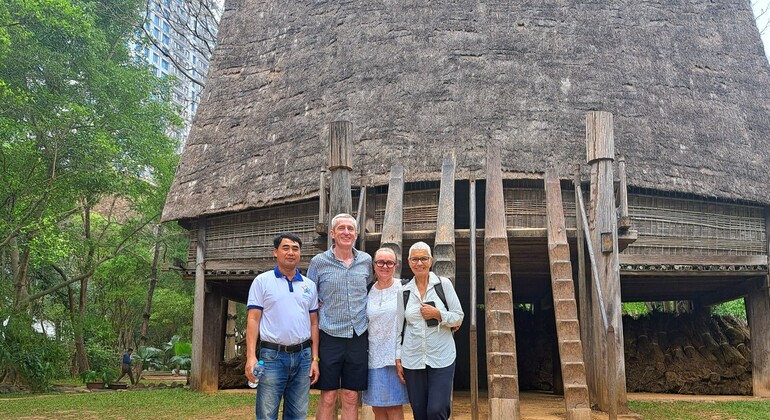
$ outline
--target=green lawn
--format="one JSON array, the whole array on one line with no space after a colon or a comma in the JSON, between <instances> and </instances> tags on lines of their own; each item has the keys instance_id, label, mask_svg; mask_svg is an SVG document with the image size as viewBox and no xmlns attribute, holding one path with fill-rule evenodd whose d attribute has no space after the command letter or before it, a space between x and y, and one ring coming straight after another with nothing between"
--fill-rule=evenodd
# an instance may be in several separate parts
<instances>
[{"instance_id":1,"label":"green lawn","mask_svg":"<svg viewBox=\"0 0 770 420\"><path fill-rule=\"evenodd\" d=\"M140 419L223 418L253 418L255 395L250 392L221 392L213 394L198 393L183 389L158 390L104 391L85 393L47 394L29 394L9 396L0 396L0 418L15 418L126 419ZM311 410L315 410L315 398L311 395Z\"/></svg>"},{"instance_id":2,"label":"green lawn","mask_svg":"<svg viewBox=\"0 0 770 420\"><path fill-rule=\"evenodd\" d=\"M646 420L770 420L770 400L759 400L757 401L731 401L709 402L685 402L681 401L671 402L638 402L630 401L628 405L631 411L641 415Z\"/></svg>"}]
</instances>

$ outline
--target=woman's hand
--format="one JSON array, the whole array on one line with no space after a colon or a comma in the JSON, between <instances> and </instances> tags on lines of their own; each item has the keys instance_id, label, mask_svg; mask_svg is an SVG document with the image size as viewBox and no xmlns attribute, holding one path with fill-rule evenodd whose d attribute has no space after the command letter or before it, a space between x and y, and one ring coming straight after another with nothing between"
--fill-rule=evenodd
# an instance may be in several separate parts
<instances>
[{"instance_id":1,"label":"woman's hand","mask_svg":"<svg viewBox=\"0 0 770 420\"><path fill-rule=\"evenodd\" d=\"M396 359L396 366L398 377L402 384L406 383L403 371L403 368L400 359Z\"/></svg>"},{"instance_id":2,"label":"woman's hand","mask_svg":"<svg viewBox=\"0 0 770 420\"><path fill-rule=\"evenodd\" d=\"M431 319L435 319L440 322L442 319L440 310L433 306L423 303L422 302L420 311L422 316L425 320Z\"/></svg>"}]
</instances>

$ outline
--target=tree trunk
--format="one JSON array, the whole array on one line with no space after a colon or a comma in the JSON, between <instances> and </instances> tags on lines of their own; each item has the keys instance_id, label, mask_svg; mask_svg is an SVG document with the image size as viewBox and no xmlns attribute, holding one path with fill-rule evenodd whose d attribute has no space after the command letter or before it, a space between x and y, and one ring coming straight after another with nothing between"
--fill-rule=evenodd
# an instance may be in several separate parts
<instances>
[{"instance_id":1,"label":"tree trunk","mask_svg":"<svg viewBox=\"0 0 770 420\"><path fill-rule=\"evenodd\" d=\"M154 233L155 241L150 273L147 295L145 303L139 341L137 347L140 348L144 346L147 338L147 334L150 316L151 314L151 306L155 287L156 287L158 275L158 266L160 251L160 247L162 231L162 225L159 224L154 227ZM140 378L143 370L143 364L140 359L136 364L136 372L137 384Z\"/></svg>"},{"instance_id":2,"label":"tree trunk","mask_svg":"<svg viewBox=\"0 0 770 420\"><path fill-rule=\"evenodd\" d=\"M19 310L23 309L27 304L29 293L29 281L27 276L30 253L29 249L20 252L17 239L15 238L10 240L9 245L11 260L11 265L14 282L14 286L13 305L14 309Z\"/></svg>"}]
</instances>

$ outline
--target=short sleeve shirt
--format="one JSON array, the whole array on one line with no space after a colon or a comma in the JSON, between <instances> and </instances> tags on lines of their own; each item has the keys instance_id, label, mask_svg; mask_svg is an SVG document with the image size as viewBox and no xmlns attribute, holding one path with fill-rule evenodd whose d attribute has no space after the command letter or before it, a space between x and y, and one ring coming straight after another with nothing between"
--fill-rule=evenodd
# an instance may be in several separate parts
<instances>
[{"instance_id":1,"label":"short sleeve shirt","mask_svg":"<svg viewBox=\"0 0 770 420\"><path fill-rule=\"evenodd\" d=\"M318 311L318 298L316 285L297 270L294 276L290 280L277 268L259 275L253 281L249 292L247 305L249 310L254 309L261 310L262 314L259 327L260 340L283 345L293 345L301 343L310 338L310 313Z\"/></svg>"}]
</instances>

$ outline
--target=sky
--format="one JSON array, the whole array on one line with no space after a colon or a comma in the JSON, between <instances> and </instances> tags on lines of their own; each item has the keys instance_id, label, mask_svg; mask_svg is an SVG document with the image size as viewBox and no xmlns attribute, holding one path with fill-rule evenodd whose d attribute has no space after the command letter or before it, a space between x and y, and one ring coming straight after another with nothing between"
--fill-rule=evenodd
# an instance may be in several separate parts
<instances>
[{"instance_id":1,"label":"sky","mask_svg":"<svg viewBox=\"0 0 770 420\"><path fill-rule=\"evenodd\" d=\"M766 56L770 57L770 0L752 0L752 5L755 17L757 17L757 23L758 27L762 33L762 38L766 54Z\"/></svg>"}]
</instances>

